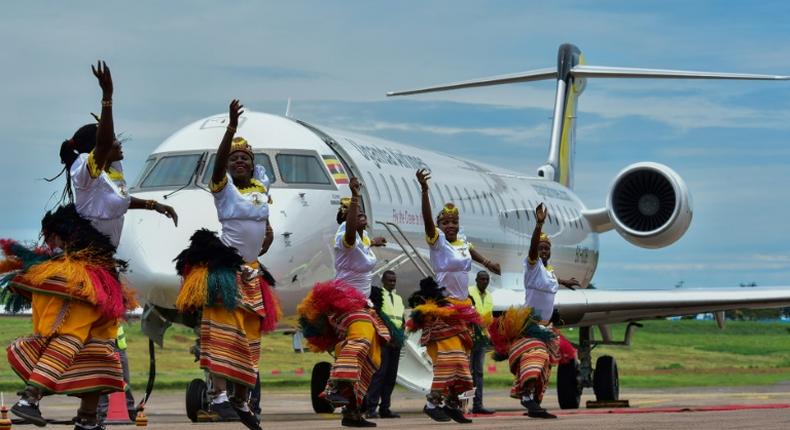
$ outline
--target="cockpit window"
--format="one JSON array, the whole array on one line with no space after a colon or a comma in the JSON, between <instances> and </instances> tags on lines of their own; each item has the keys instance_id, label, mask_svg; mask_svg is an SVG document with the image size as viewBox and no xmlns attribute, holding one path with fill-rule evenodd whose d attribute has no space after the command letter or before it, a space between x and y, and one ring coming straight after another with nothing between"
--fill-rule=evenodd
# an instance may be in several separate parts
<instances>
[{"instance_id":1,"label":"cockpit window","mask_svg":"<svg viewBox=\"0 0 790 430\"><path fill-rule=\"evenodd\" d=\"M314 184L330 184L330 180L324 168L317 158L309 155L287 154L277 154L276 157L277 164L283 181L287 183Z\"/></svg>"},{"instance_id":2,"label":"cockpit window","mask_svg":"<svg viewBox=\"0 0 790 430\"><path fill-rule=\"evenodd\" d=\"M140 188L169 187L174 187L186 185L190 180L196 169L200 154L185 154L183 155L164 156L157 161L153 168L150 169L140 184Z\"/></svg>"},{"instance_id":3,"label":"cockpit window","mask_svg":"<svg viewBox=\"0 0 790 430\"><path fill-rule=\"evenodd\" d=\"M272 166L271 161L268 155L264 153L254 153L254 163L262 166L266 169L266 174L272 184L276 182L276 176ZM202 176L201 183L208 184L211 178L216 158L216 154L212 154Z\"/></svg>"}]
</instances>

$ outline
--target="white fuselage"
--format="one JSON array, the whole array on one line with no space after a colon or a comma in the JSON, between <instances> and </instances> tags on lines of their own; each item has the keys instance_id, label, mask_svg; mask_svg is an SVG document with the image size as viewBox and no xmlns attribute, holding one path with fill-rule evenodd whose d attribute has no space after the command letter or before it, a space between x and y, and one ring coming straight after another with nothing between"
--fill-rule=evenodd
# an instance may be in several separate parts
<instances>
[{"instance_id":1,"label":"white fuselage","mask_svg":"<svg viewBox=\"0 0 790 430\"><path fill-rule=\"evenodd\" d=\"M480 163L367 136L321 127L313 128L287 118L248 111L242 118L236 135L244 137L255 149L257 162L263 163L268 155L273 203L269 211L276 238L268 253L260 259L277 280L277 288L285 313L289 315L315 282L334 277L332 241L337 227L335 217L340 197L348 196L347 177L353 174L363 181L363 200L372 236L387 237L388 247L374 249L382 265L404 253L379 222L395 223L421 254L427 255L415 170L422 167L432 170L431 197L434 214L444 202L453 202L460 208L462 231L482 255L501 264L503 275L492 279L495 301L498 289L523 290L522 265L535 224L534 209L540 202L547 203L550 217L543 228L553 239L551 262L561 278L575 277L585 287L593 277L598 257L598 238L580 212L586 208L573 192L558 183L513 172ZM211 194L205 189L211 160L224 133L227 117L222 114L195 122L166 139L152 154L132 192L137 198L162 200L164 195L189 184L166 199L179 213L179 225L176 229L168 219L141 210L128 213L119 250L121 257L130 261L129 279L146 303L173 309L180 282L172 260L187 246L188 239L198 228L220 229ZM416 288L420 273L407 259L396 268L400 294L407 295ZM518 303L497 302L497 307ZM500 295L513 301L513 293ZM481 268L473 267L471 278ZM196 178L188 179L197 170Z\"/></svg>"}]
</instances>

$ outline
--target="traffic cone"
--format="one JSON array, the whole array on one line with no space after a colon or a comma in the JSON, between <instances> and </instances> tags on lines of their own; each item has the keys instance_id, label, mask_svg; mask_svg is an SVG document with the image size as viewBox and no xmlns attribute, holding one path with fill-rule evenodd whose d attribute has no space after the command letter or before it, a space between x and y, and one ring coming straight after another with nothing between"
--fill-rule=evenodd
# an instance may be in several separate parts
<instances>
[{"instance_id":1,"label":"traffic cone","mask_svg":"<svg viewBox=\"0 0 790 430\"><path fill-rule=\"evenodd\" d=\"M109 395L109 402L107 414L105 421L107 422L120 423L129 423L130 421L129 413L126 406L126 398L124 392L114 392Z\"/></svg>"},{"instance_id":2,"label":"traffic cone","mask_svg":"<svg viewBox=\"0 0 790 430\"><path fill-rule=\"evenodd\" d=\"M487 367L488 374L489 373L496 373L497 369L495 364L489 364Z\"/></svg>"},{"instance_id":3,"label":"traffic cone","mask_svg":"<svg viewBox=\"0 0 790 430\"><path fill-rule=\"evenodd\" d=\"M0 430L10 430L12 426L12 422L8 417L8 408L3 404L0 408Z\"/></svg>"}]
</instances>

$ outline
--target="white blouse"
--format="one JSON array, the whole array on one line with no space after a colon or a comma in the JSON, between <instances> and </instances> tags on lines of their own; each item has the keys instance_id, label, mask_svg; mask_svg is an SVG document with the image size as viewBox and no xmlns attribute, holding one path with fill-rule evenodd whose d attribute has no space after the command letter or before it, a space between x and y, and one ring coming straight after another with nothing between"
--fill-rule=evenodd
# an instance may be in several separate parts
<instances>
[{"instance_id":1,"label":"white blouse","mask_svg":"<svg viewBox=\"0 0 790 430\"><path fill-rule=\"evenodd\" d=\"M555 296L559 288L558 281L551 266L545 267L540 257L534 264L530 264L527 257L524 261L524 268L525 306L532 307L541 320L550 321L554 308Z\"/></svg>"},{"instance_id":2,"label":"white blouse","mask_svg":"<svg viewBox=\"0 0 790 430\"><path fill-rule=\"evenodd\" d=\"M430 260L439 286L445 288L447 296L460 300L464 300L468 297L469 275L472 260L470 252L473 246L461 233L453 243L448 242L443 232L437 228L435 240L431 244L432 238L427 238L430 249Z\"/></svg>"},{"instance_id":3,"label":"white blouse","mask_svg":"<svg viewBox=\"0 0 790 430\"><path fill-rule=\"evenodd\" d=\"M94 164L91 154L80 154L72 165L69 173L75 192L75 206L78 213L85 218L100 232L108 236L115 247L119 244L124 221L124 216L129 207L131 201L123 174L123 168L120 161L113 162L110 167L109 172L102 170L95 178L91 176L90 167L98 171Z\"/></svg>"},{"instance_id":4,"label":"white blouse","mask_svg":"<svg viewBox=\"0 0 790 430\"><path fill-rule=\"evenodd\" d=\"M211 184L219 221L222 225L221 240L225 245L235 248L246 262L253 262L257 260L265 238L269 212L269 202L268 187L270 182L263 166L256 165L253 174L253 186L239 190L233 183L231 176L227 173L223 184Z\"/></svg>"},{"instance_id":5,"label":"white blouse","mask_svg":"<svg viewBox=\"0 0 790 430\"><path fill-rule=\"evenodd\" d=\"M335 249L335 263L336 275L335 279L343 281L351 285L363 294L366 298L370 296L372 277L372 273L376 265L377 259L371 248L370 239L365 230L361 238L357 232L353 246L348 247L344 240L346 229L346 224L344 221L339 227L336 233L334 249Z\"/></svg>"}]
</instances>

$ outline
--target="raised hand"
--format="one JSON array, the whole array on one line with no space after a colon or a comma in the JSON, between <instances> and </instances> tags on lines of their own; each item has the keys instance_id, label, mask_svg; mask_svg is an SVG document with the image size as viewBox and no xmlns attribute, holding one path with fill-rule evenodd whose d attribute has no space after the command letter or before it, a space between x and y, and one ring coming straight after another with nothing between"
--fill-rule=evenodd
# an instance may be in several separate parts
<instances>
[{"instance_id":1,"label":"raised hand","mask_svg":"<svg viewBox=\"0 0 790 430\"><path fill-rule=\"evenodd\" d=\"M417 170L416 175L418 181L423 191L427 190L429 188L428 186L428 182L431 178L430 175L430 171L429 171L425 169L421 169Z\"/></svg>"},{"instance_id":2,"label":"raised hand","mask_svg":"<svg viewBox=\"0 0 790 430\"><path fill-rule=\"evenodd\" d=\"M243 109L244 107L238 99L233 99L229 107L229 127L233 128L233 129L237 128L240 115L244 113Z\"/></svg>"},{"instance_id":3,"label":"raised hand","mask_svg":"<svg viewBox=\"0 0 790 430\"><path fill-rule=\"evenodd\" d=\"M357 177L352 177L350 180L349 187L352 193L352 197L356 197L360 195L359 192L362 186Z\"/></svg>"},{"instance_id":4,"label":"raised hand","mask_svg":"<svg viewBox=\"0 0 790 430\"><path fill-rule=\"evenodd\" d=\"M102 90L102 100L111 100L113 93L113 84L110 70L105 61L98 61L96 66L91 66L93 74L97 79Z\"/></svg>"},{"instance_id":5,"label":"raised hand","mask_svg":"<svg viewBox=\"0 0 790 430\"><path fill-rule=\"evenodd\" d=\"M546 206L542 203L541 202L535 210L535 215L537 222L542 224L545 220L547 215L547 210Z\"/></svg>"}]
</instances>

